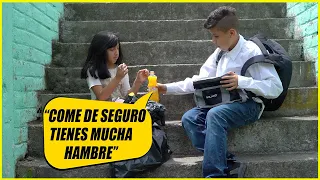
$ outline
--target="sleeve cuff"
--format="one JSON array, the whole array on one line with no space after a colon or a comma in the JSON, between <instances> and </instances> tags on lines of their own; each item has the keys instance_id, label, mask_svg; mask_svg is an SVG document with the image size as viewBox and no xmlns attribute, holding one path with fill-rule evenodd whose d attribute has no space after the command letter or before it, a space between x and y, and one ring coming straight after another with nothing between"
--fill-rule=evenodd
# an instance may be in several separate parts
<instances>
[{"instance_id":1,"label":"sleeve cuff","mask_svg":"<svg viewBox=\"0 0 320 180\"><path fill-rule=\"evenodd\" d=\"M166 86L167 90L166 94L174 94L175 90L175 83L169 83L167 84L163 84Z\"/></svg>"},{"instance_id":2,"label":"sleeve cuff","mask_svg":"<svg viewBox=\"0 0 320 180\"><path fill-rule=\"evenodd\" d=\"M252 79L251 77L247 77L238 75L238 89L243 89L247 88L250 84L250 82Z\"/></svg>"}]
</instances>

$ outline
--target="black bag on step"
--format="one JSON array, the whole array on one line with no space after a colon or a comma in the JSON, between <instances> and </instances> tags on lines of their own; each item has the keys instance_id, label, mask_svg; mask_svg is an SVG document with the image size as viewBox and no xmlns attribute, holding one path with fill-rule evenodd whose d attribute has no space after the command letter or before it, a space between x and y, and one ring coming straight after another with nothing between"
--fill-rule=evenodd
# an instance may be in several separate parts
<instances>
[{"instance_id":1,"label":"black bag on step","mask_svg":"<svg viewBox=\"0 0 320 180\"><path fill-rule=\"evenodd\" d=\"M154 125L152 128L152 139L153 139L151 148L150 149L145 155L139 158L111 163L111 177L116 178L132 178L136 176L137 174L145 171L154 169L158 167L169 159L172 152L169 147L167 142L167 138L165 132L158 126Z\"/></svg>"},{"instance_id":2,"label":"black bag on step","mask_svg":"<svg viewBox=\"0 0 320 180\"><path fill-rule=\"evenodd\" d=\"M160 103L153 101L149 100L146 105L146 109L149 112L152 119L152 123L156 123L160 126L164 126L165 124L165 113L166 109L164 105ZM124 103L133 104L139 99L133 94L129 94L126 98L124 102Z\"/></svg>"},{"instance_id":3,"label":"black bag on step","mask_svg":"<svg viewBox=\"0 0 320 180\"><path fill-rule=\"evenodd\" d=\"M127 160L111 163L111 177L116 178L126 178L135 177L139 173L156 168L168 160L169 160L172 153L168 145L166 133L158 126L165 126L165 118L164 113L166 109L162 104L152 101L148 101L146 107L149 112L152 119L152 143L151 147L147 153L143 156L139 158ZM124 103L134 104L138 99L135 95L129 94L127 98L125 99Z\"/></svg>"}]
</instances>

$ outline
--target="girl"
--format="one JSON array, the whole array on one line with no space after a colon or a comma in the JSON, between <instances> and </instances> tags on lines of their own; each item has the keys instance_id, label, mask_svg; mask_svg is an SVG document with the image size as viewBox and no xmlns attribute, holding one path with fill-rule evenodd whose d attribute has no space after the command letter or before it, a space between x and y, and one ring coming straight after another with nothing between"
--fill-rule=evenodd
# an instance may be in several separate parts
<instances>
[{"instance_id":1,"label":"girl","mask_svg":"<svg viewBox=\"0 0 320 180\"><path fill-rule=\"evenodd\" d=\"M86 79L90 90L91 95L91 99L114 101L118 101L122 102L126 95L131 92L137 93L140 87L144 81L148 79L149 72L146 68L138 71L134 82L132 88L130 88L128 72L128 67L122 61L123 56L122 55L119 38L115 34L106 31L102 31L95 35L92 40L88 51L88 55L85 63L82 69L81 74L81 79Z\"/></svg>"}]
</instances>

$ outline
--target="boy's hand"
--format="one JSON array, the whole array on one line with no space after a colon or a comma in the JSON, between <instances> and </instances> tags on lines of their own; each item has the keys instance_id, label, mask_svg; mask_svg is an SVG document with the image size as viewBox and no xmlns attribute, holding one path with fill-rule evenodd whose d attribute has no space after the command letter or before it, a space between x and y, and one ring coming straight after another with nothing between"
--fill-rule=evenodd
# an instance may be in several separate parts
<instances>
[{"instance_id":1,"label":"boy's hand","mask_svg":"<svg viewBox=\"0 0 320 180\"><path fill-rule=\"evenodd\" d=\"M157 83L158 92L162 94L166 94L167 93L167 89L166 85L159 83Z\"/></svg>"},{"instance_id":2,"label":"boy's hand","mask_svg":"<svg viewBox=\"0 0 320 180\"><path fill-rule=\"evenodd\" d=\"M222 77L222 81L219 82L224 85L221 86L228 89L225 89L229 91L236 89L238 86L238 75L233 72L228 72L227 75L226 75Z\"/></svg>"}]
</instances>

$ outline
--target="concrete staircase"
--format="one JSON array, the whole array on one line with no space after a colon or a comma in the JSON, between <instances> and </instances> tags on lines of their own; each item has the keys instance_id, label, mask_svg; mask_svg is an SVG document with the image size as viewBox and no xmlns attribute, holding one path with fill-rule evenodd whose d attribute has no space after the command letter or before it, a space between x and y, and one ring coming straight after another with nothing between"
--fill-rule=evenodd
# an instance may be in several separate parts
<instances>
[{"instance_id":1,"label":"concrete staircase","mask_svg":"<svg viewBox=\"0 0 320 180\"><path fill-rule=\"evenodd\" d=\"M42 107L52 98L60 96L89 99L90 97L86 81L80 79L80 73L81 67L86 57L87 49L93 35L102 30L109 30L120 34L125 61L130 67L129 74L131 83L138 69L145 68L155 71L161 83L177 81L198 73L201 65L216 48L210 41L210 33L202 27L208 14L217 7L226 4L187 4L183 3L175 4L157 4L153 3L145 4L122 4L118 3L92 4L78 4L65 4L65 16L61 22L59 41L53 43L53 57L51 65L46 68L46 79L47 89L39 94L39 103ZM235 3L230 5L236 8L241 21L240 32L243 36L248 37L261 32L278 41L289 53L293 62L293 76L288 95L282 107L277 111L264 113L262 119L251 125L230 132L228 139L229 151L235 153L238 159L247 164L246 177L317 177L318 161L318 137L318 106L318 91L314 69L314 63L304 61L302 46L302 41L293 39L293 19L286 17L286 3L250 4ZM194 106L192 95L174 96L161 96L161 102L168 109L165 129L169 139L169 144L174 152L171 159L156 170L139 174L139 177L201 177L201 167L202 155L192 147L181 125L180 119L183 113ZM55 170L45 162L43 148L43 125L41 119L30 122L29 126L28 157L16 164L16 177L109 177L109 168L107 164L62 171ZM146 84L140 90L146 92Z\"/></svg>"}]
</instances>

